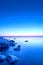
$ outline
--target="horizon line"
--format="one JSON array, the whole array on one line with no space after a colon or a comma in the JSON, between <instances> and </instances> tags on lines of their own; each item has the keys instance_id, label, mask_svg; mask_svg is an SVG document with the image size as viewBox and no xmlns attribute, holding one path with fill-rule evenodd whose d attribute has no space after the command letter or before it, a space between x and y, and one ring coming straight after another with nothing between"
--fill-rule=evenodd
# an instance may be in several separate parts
<instances>
[{"instance_id":1,"label":"horizon line","mask_svg":"<svg viewBox=\"0 0 43 65\"><path fill-rule=\"evenodd\" d=\"M43 37L43 35L36 35L38 36L34 35L36 36L0 36L1 37Z\"/></svg>"}]
</instances>

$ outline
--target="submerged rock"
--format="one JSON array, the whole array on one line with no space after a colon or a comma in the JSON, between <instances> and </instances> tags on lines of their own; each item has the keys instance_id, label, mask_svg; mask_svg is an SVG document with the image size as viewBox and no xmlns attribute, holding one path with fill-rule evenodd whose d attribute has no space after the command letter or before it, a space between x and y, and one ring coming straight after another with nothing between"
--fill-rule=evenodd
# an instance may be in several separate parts
<instances>
[{"instance_id":1,"label":"submerged rock","mask_svg":"<svg viewBox=\"0 0 43 65\"><path fill-rule=\"evenodd\" d=\"M14 50L19 51L21 46L19 44L18 46L14 48Z\"/></svg>"},{"instance_id":2,"label":"submerged rock","mask_svg":"<svg viewBox=\"0 0 43 65\"><path fill-rule=\"evenodd\" d=\"M13 55L8 55L6 59L9 64L15 64L18 60L19 59L15 56Z\"/></svg>"},{"instance_id":3,"label":"submerged rock","mask_svg":"<svg viewBox=\"0 0 43 65\"><path fill-rule=\"evenodd\" d=\"M7 50L9 48L8 44L2 43L0 43L0 52Z\"/></svg>"},{"instance_id":4,"label":"submerged rock","mask_svg":"<svg viewBox=\"0 0 43 65\"><path fill-rule=\"evenodd\" d=\"M4 39L0 38L0 52L2 52L6 51L9 47L9 41L8 40L3 38Z\"/></svg>"},{"instance_id":5,"label":"submerged rock","mask_svg":"<svg viewBox=\"0 0 43 65\"><path fill-rule=\"evenodd\" d=\"M10 46L15 46L15 44L16 44L14 40L10 40Z\"/></svg>"},{"instance_id":6,"label":"submerged rock","mask_svg":"<svg viewBox=\"0 0 43 65\"><path fill-rule=\"evenodd\" d=\"M6 60L6 56L4 55L0 55L0 63L4 62Z\"/></svg>"},{"instance_id":7,"label":"submerged rock","mask_svg":"<svg viewBox=\"0 0 43 65\"><path fill-rule=\"evenodd\" d=\"M1 37L0 35L0 39L3 39L2 35Z\"/></svg>"},{"instance_id":8,"label":"submerged rock","mask_svg":"<svg viewBox=\"0 0 43 65\"><path fill-rule=\"evenodd\" d=\"M13 40L9 40L13 43L16 41Z\"/></svg>"},{"instance_id":9,"label":"submerged rock","mask_svg":"<svg viewBox=\"0 0 43 65\"><path fill-rule=\"evenodd\" d=\"M16 38L13 39L16 40Z\"/></svg>"}]
</instances>

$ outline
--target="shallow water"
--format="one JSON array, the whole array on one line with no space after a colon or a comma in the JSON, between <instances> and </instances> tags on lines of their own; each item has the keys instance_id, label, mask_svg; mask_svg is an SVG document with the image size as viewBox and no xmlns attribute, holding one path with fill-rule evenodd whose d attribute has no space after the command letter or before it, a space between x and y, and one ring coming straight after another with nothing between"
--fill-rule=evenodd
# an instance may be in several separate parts
<instances>
[{"instance_id":1,"label":"shallow water","mask_svg":"<svg viewBox=\"0 0 43 65\"><path fill-rule=\"evenodd\" d=\"M14 49L14 47L10 47L9 50L5 51L3 54L7 55L6 56L10 54L12 54L18 57L18 59L19 59L17 63L13 65L43 65L43 37L22 37L24 38L18 37L20 38L16 38L15 40L19 45L20 43L21 47L20 51L16 51L12 50ZM6 64L4 65L8 64L5 60L4 64ZM6 38L9 39L13 39L14 41L14 37L12 38ZM25 42L25 40L28 40L28 42ZM1 64L2 65L3 65L3 63Z\"/></svg>"}]
</instances>

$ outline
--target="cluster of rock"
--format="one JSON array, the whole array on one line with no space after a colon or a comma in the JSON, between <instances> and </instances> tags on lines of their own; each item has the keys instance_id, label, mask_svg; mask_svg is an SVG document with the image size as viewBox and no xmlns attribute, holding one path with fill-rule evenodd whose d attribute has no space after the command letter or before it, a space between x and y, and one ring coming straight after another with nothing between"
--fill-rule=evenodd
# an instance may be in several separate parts
<instances>
[{"instance_id":1,"label":"cluster of rock","mask_svg":"<svg viewBox=\"0 0 43 65\"><path fill-rule=\"evenodd\" d=\"M16 51L19 51L21 46L19 44L16 48L15 46L17 43L13 40L4 39L3 37L0 37L0 53L4 52L4 51L9 49L10 46L14 47L15 52ZM17 62L18 60L18 59L15 55L11 55L11 54L7 56L3 55L5 54L0 54L0 63L4 62L6 60L8 63L13 64Z\"/></svg>"}]
</instances>

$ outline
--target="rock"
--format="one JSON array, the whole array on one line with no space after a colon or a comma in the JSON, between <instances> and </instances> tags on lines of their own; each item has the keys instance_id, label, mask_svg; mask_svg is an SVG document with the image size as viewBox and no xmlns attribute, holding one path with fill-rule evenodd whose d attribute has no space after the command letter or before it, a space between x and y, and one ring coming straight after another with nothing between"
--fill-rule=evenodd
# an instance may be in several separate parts
<instances>
[{"instance_id":1,"label":"rock","mask_svg":"<svg viewBox=\"0 0 43 65\"><path fill-rule=\"evenodd\" d=\"M22 46L18 45L19 48Z\"/></svg>"},{"instance_id":2,"label":"rock","mask_svg":"<svg viewBox=\"0 0 43 65\"><path fill-rule=\"evenodd\" d=\"M0 39L3 39L2 35L1 37L0 35Z\"/></svg>"},{"instance_id":3,"label":"rock","mask_svg":"<svg viewBox=\"0 0 43 65\"><path fill-rule=\"evenodd\" d=\"M18 60L18 58L16 56L12 55L8 55L6 60L8 60L6 61L10 64L15 64Z\"/></svg>"},{"instance_id":4,"label":"rock","mask_svg":"<svg viewBox=\"0 0 43 65\"><path fill-rule=\"evenodd\" d=\"M13 40L9 40L13 43L16 41Z\"/></svg>"},{"instance_id":5,"label":"rock","mask_svg":"<svg viewBox=\"0 0 43 65\"><path fill-rule=\"evenodd\" d=\"M10 46L15 46L17 43L15 41L11 40L10 41Z\"/></svg>"},{"instance_id":6,"label":"rock","mask_svg":"<svg viewBox=\"0 0 43 65\"><path fill-rule=\"evenodd\" d=\"M0 43L6 44L9 45L9 40L2 38L4 39L0 39Z\"/></svg>"},{"instance_id":7,"label":"rock","mask_svg":"<svg viewBox=\"0 0 43 65\"><path fill-rule=\"evenodd\" d=\"M9 49L9 43L7 39L1 38L0 39L0 52L2 55L2 52L7 51L5 50Z\"/></svg>"},{"instance_id":8,"label":"rock","mask_svg":"<svg viewBox=\"0 0 43 65\"><path fill-rule=\"evenodd\" d=\"M15 41L11 40L9 41L10 45L11 46L15 46Z\"/></svg>"},{"instance_id":9,"label":"rock","mask_svg":"<svg viewBox=\"0 0 43 65\"><path fill-rule=\"evenodd\" d=\"M14 40L16 39L15 37Z\"/></svg>"},{"instance_id":10,"label":"rock","mask_svg":"<svg viewBox=\"0 0 43 65\"><path fill-rule=\"evenodd\" d=\"M8 44L2 43L0 43L0 52L7 50L9 48Z\"/></svg>"},{"instance_id":11,"label":"rock","mask_svg":"<svg viewBox=\"0 0 43 65\"><path fill-rule=\"evenodd\" d=\"M14 50L19 51L21 46L19 44L18 46L14 48Z\"/></svg>"},{"instance_id":12,"label":"rock","mask_svg":"<svg viewBox=\"0 0 43 65\"><path fill-rule=\"evenodd\" d=\"M25 40L25 42L28 42L28 40Z\"/></svg>"},{"instance_id":13,"label":"rock","mask_svg":"<svg viewBox=\"0 0 43 65\"><path fill-rule=\"evenodd\" d=\"M0 55L0 63L4 62L6 60L6 56L4 55Z\"/></svg>"}]
</instances>

